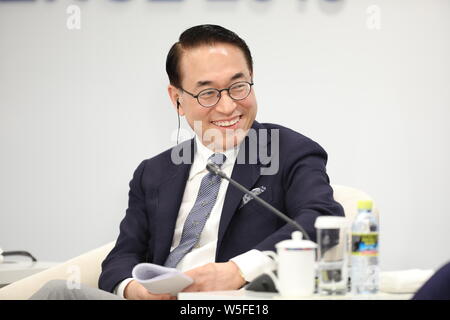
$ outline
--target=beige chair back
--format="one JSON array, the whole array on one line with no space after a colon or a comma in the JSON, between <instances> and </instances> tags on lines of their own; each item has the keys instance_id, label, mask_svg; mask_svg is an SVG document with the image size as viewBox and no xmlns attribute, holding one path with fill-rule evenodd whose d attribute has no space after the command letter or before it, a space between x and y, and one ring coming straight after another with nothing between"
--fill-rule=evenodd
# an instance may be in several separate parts
<instances>
[{"instance_id":1,"label":"beige chair back","mask_svg":"<svg viewBox=\"0 0 450 320\"><path fill-rule=\"evenodd\" d=\"M371 196L364 192L360 190L353 188L345 186L339 185L332 185L334 193L333 195L335 200L341 204L344 210L346 218L350 226L357 214L357 204L358 200L373 200L373 212L379 220L379 211L378 206Z\"/></svg>"}]
</instances>

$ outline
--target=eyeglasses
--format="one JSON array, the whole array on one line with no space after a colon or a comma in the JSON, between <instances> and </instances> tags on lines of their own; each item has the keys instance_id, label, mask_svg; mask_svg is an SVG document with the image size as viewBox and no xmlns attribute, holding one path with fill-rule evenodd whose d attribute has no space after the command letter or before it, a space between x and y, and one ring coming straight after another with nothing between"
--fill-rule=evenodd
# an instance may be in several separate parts
<instances>
[{"instance_id":1,"label":"eyeglasses","mask_svg":"<svg viewBox=\"0 0 450 320\"><path fill-rule=\"evenodd\" d=\"M221 89L209 88L201 91L196 95L193 94L180 87L180 89L192 96L194 98L196 98L199 104L207 108L212 107L218 103L221 98L222 91L227 91L230 98L236 101L242 100L249 96L251 91L251 87L254 83L245 81L241 81L233 84L228 88Z\"/></svg>"}]
</instances>

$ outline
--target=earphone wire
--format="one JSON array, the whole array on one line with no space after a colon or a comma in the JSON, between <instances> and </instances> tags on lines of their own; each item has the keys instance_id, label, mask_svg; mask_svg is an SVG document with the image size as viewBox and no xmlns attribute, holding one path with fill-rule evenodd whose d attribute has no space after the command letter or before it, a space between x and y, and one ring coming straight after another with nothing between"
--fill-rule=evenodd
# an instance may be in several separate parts
<instances>
[{"instance_id":1,"label":"earphone wire","mask_svg":"<svg viewBox=\"0 0 450 320\"><path fill-rule=\"evenodd\" d=\"M178 122L177 137L177 146L179 143L179 139L180 125L180 121L179 110L178 112L179 108L179 103L177 100L177 112Z\"/></svg>"}]
</instances>

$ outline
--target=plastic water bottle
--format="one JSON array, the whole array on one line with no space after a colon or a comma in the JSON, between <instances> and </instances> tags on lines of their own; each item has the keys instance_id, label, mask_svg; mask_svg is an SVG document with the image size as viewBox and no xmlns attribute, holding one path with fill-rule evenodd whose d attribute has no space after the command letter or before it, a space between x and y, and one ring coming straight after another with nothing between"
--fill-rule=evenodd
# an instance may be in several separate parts
<instances>
[{"instance_id":1,"label":"plastic water bottle","mask_svg":"<svg viewBox=\"0 0 450 320\"><path fill-rule=\"evenodd\" d=\"M372 206L373 204L371 200L366 200L362 201L358 201L358 213L352 224L351 241L352 245L351 264L351 292L355 295L360 295L377 294L379 287L379 274L378 247L379 225L376 217L372 212Z\"/></svg>"}]
</instances>

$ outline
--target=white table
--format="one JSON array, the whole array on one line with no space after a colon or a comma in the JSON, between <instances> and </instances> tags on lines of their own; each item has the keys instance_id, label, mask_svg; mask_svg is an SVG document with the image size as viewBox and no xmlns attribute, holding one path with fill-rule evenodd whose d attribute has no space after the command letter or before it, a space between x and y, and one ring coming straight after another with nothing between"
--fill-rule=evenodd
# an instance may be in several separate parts
<instances>
[{"instance_id":1,"label":"white table","mask_svg":"<svg viewBox=\"0 0 450 320\"><path fill-rule=\"evenodd\" d=\"M39 262L25 261L3 261L3 263L0 263L0 287L4 286L19 280L45 270L60 263L57 262L45 262L37 261Z\"/></svg>"},{"instance_id":2,"label":"white table","mask_svg":"<svg viewBox=\"0 0 450 320\"><path fill-rule=\"evenodd\" d=\"M285 297L281 296L277 293L247 291L244 289L229 291L199 292L192 293L190 292L181 292L177 295L179 300L269 300L359 300L408 300L412 298L417 290L433 275L434 270L408 269L410 270L388 271L380 272L380 292L375 295L355 296L350 293L342 296L324 296L316 294L308 297ZM411 292L409 293L393 293L395 292Z\"/></svg>"},{"instance_id":3,"label":"white table","mask_svg":"<svg viewBox=\"0 0 450 320\"><path fill-rule=\"evenodd\" d=\"M180 292L178 295L178 300L409 300L414 294L398 294L379 292L378 294L369 296L354 296L349 293L347 295L339 296L322 296L317 294L305 297L281 297L278 293L260 292L248 291L241 289L242 290L222 291L200 292Z\"/></svg>"}]
</instances>

